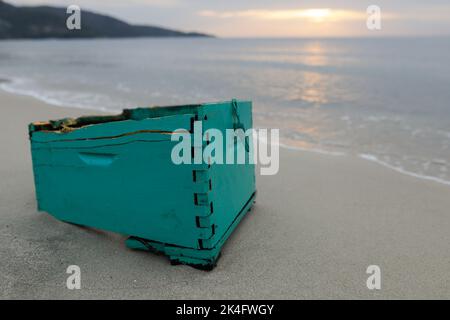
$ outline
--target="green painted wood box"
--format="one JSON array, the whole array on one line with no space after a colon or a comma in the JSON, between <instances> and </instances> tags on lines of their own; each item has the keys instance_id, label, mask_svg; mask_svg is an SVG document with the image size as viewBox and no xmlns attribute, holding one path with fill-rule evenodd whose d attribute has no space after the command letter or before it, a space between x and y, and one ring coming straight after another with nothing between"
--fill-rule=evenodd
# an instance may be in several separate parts
<instances>
[{"instance_id":1,"label":"green painted wood box","mask_svg":"<svg viewBox=\"0 0 450 320\"><path fill-rule=\"evenodd\" d=\"M226 102L179 106L126 109L120 115L86 117L31 123L29 128L38 210L47 212L62 221L120 233L128 236L127 245L132 248L161 252L168 256L173 264L182 263L205 269L214 268L224 242L253 204L255 195L255 168L249 159L248 139L243 143L238 143L239 137L232 143L224 144L223 153L229 152L233 148L247 156L245 164L229 164L211 163L210 159L201 163L175 164L172 158L173 148L181 142L173 138L182 131L194 140L194 130L200 123L204 132L212 127L218 129L225 135L225 129L252 129L252 102L231 100ZM212 141L207 136L205 140L193 145L189 157L194 158L198 152L203 153Z\"/></svg>"}]
</instances>

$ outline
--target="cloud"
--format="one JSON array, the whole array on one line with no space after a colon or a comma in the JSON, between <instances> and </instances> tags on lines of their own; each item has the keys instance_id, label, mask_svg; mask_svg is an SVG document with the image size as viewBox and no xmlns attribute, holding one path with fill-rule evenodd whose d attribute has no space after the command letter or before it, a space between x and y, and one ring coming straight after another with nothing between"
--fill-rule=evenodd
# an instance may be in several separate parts
<instances>
[{"instance_id":1,"label":"cloud","mask_svg":"<svg viewBox=\"0 0 450 320\"><path fill-rule=\"evenodd\" d=\"M205 10L198 12L198 15L206 17L226 19L231 18L247 18L263 20L305 20L315 22L329 21L327 22L343 21L362 20L367 19L367 14L365 11L347 10L324 8L313 8L309 9L300 9L278 10L266 10L262 9L233 11L223 11ZM383 18L392 18L393 14L383 14Z\"/></svg>"}]
</instances>

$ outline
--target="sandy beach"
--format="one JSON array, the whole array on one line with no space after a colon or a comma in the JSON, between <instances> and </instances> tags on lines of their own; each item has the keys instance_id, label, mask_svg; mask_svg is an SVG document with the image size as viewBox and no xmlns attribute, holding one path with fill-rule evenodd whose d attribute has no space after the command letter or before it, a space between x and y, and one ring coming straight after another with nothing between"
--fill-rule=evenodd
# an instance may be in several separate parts
<instances>
[{"instance_id":1,"label":"sandy beach","mask_svg":"<svg viewBox=\"0 0 450 320\"><path fill-rule=\"evenodd\" d=\"M124 244L125 236L82 228L58 221L45 213L37 213L36 206L27 125L33 121L96 113L79 109L67 109L47 105L32 98L0 92L0 142L2 149L0 159L0 298L5 299L135 298L170 299L297 299L336 298L340 299L415 298L450 298L450 187L399 173L369 161L350 156L334 156L287 149L280 149L280 170L277 176L257 176L258 202L226 244L216 269L211 272L200 271L186 266L171 266L165 257L127 249ZM82 290L67 290L66 285L66 267L73 264L81 266ZM382 275L382 290L368 290L366 268L374 264L380 266Z\"/></svg>"}]
</instances>

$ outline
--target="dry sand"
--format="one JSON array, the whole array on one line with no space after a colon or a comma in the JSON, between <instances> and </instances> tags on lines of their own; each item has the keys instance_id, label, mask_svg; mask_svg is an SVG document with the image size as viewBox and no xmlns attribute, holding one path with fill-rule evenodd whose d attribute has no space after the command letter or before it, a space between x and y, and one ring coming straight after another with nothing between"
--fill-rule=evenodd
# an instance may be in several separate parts
<instances>
[{"instance_id":1,"label":"dry sand","mask_svg":"<svg viewBox=\"0 0 450 320\"><path fill-rule=\"evenodd\" d=\"M0 93L0 238L0 298L49 298L53 299L78 298L194 298L269 298L273 299L340 298L450 298L450 187L404 175L370 162L351 156L333 156L282 149L278 176L257 176L258 197L256 207L244 220L229 240L216 269L209 273L182 266L171 266L166 258L148 253L129 250L124 245L125 236L81 228L58 221L47 214L37 213L27 130L27 124L31 121L90 114L86 111L48 106L31 98ZM382 273L382 289L371 291L366 288L366 267L372 264L380 265ZM82 289L70 291L66 287L66 267L74 263L81 267Z\"/></svg>"}]
</instances>

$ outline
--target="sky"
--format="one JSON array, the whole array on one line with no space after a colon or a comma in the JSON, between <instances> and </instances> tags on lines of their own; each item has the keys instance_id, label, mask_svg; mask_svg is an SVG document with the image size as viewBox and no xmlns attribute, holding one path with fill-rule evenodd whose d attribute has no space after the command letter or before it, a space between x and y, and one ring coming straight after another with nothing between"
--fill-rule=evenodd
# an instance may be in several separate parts
<instances>
[{"instance_id":1,"label":"sky","mask_svg":"<svg viewBox=\"0 0 450 320\"><path fill-rule=\"evenodd\" d=\"M337 0L333 1L313 0L302 1L294 0L131 0L4 0L15 5L37 5L43 4L67 7L72 4L79 5L81 9L108 14L131 23L162 26L187 31L199 31L222 37L347 37L370 36L431 36L450 35L450 0ZM372 5L378 6L381 11L381 29L369 30L366 24L368 17L367 8Z\"/></svg>"}]
</instances>

